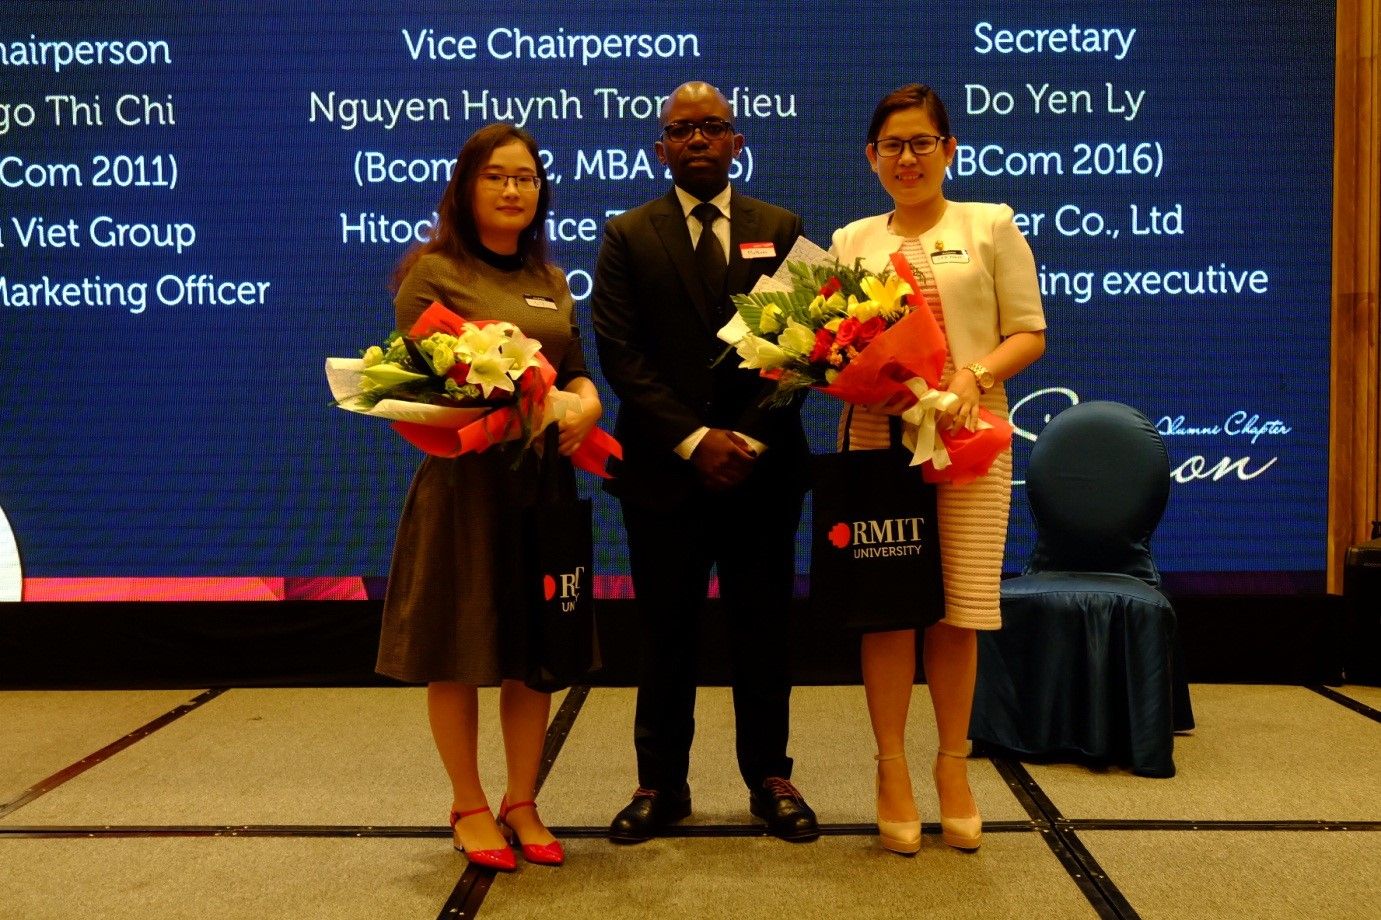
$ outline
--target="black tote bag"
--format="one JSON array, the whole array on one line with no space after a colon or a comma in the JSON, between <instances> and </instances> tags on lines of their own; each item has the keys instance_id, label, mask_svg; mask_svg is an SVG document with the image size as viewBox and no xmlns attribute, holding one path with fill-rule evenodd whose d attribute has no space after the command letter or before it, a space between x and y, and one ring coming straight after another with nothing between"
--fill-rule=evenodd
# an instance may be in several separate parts
<instances>
[{"instance_id":1,"label":"black tote bag","mask_svg":"<svg viewBox=\"0 0 1381 920\"><path fill-rule=\"evenodd\" d=\"M920 469L908 466L909 456L900 446L900 419L891 418L892 447L881 450L848 451L848 427L852 420L852 409L846 424L845 451L813 457L813 509L810 596L815 614L855 631L865 632L924 628L943 618L944 608L935 486L924 481Z\"/></svg>"},{"instance_id":2,"label":"black tote bag","mask_svg":"<svg viewBox=\"0 0 1381 920\"><path fill-rule=\"evenodd\" d=\"M538 503L518 511L522 558L518 562L522 615L520 652L525 684L535 690L550 692L581 683L600 667L593 589L592 502L586 499L562 499L553 496L561 490L548 487L564 459L557 455L556 437L547 437L543 462L543 486Z\"/></svg>"}]
</instances>

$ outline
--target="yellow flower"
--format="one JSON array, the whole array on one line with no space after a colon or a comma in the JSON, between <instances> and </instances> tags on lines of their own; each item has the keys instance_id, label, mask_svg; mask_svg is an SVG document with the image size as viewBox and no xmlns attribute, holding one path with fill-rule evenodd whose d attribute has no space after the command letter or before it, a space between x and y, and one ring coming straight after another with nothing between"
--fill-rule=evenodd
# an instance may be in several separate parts
<instances>
[{"instance_id":1,"label":"yellow flower","mask_svg":"<svg viewBox=\"0 0 1381 920\"><path fill-rule=\"evenodd\" d=\"M767 304L761 311L759 322L759 331L766 334L780 331L783 328L779 318L783 316L781 309L773 304Z\"/></svg>"},{"instance_id":2,"label":"yellow flower","mask_svg":"<svg viewBox=\"0 0 1381 920\"><path fill-rule=\"evenodd\" d=\"M824 328L832 332L837 332L845 317L837 317L824 324Z\"/></svg>"},{"instance_id":3,"label":"yellow flower","mask_svg":"<svg viewBox=\"0 0 1381 920\"><path fill-rule=\"evenodd\" d=\"M456 362L455 354L452 347L437 344L433 347L428 357L433 371L439 375L444 375Z\"/></svg>"},{"instance_id":4,"label":"yellow flower","mask_svg":"<svg viewBox=\"0 0 1381 920\"><path fill-rule=\"evenodd\" d=\"M435 348L441 347L452 349L456 347L458 340L455 336L441 332L437 332L430 335L419 344L425 351L429 351Z\"/></svg>"},{"instance_id":5,"label":"yellow flower","mask_svg":"<svg viewBox=\"0 0 1381 920\"><path fill-rule=\"evenodd\" d=\"M847 307L848 315L854 317L861 323L867 321L880 313L879 305L872 300L858 301L854 295L850 295Z\"/></svg>"},{"instance_id":6,"label":"yellow flower","mask_svg":"<svg viewBox=\"0 0 1381 920\"><path fill-rule=\"evenodd\" d=\"M379 346L375 345L366 349L362 356L363 367L367 368L379 364L383 359L383 351Z\"/></svg>"},{"instance_id":7,"label":"yellow flower","mask_svg":"<svg viewBox=\"0 0 1381 920\"><path fill-rule=\"evenodd\" d=\"M400 335L393 336L386 344L387 346L382 358L383 362L394 363L400 363L408 359L408 353L404 338Z\"/></svg>"},{"instance_id":8,"label":"yellow flower","mask_svg":"<svg viewBox=\"0 0 1381 920\"><path fill-rule=\"evenodd\" d=\"M866 277L861 280L860 286L871 301L875 303L880 314L888 318L905 309L902 298L913 293L911 286L896 275L890 275L885 282L875 277Z\"/></svg>"},{"instance_id":9,"label":"yellow flower","mask_svg":"<svg viewBox=\"0 0 1381 920\"><path fill-rule=\"evenodd\" d=\"M811 318L817 320L825 316L845 314L847 307L846 299L838 292L834 292L828 299L818 294L807 308Z\"/></svg>"}]
</instances>

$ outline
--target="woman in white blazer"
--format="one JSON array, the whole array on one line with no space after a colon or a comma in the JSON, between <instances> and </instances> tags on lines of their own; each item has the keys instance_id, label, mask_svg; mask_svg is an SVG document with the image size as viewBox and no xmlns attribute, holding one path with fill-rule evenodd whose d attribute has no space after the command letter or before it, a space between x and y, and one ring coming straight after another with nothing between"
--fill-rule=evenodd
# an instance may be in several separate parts
<instances>
[{"instance_id":1,"label":"woman in white blazer","mask_svg":"<svg viewBox=\"0 0 1381 920\"><path fill-rule=\"evenodd\" d=\"M976 420L980 407L1007 417L1007 401L1003 382L1035 361L1044 352L1044 320L1033 256L1007 205L951 202L944 195L945 172L958 146L942 102L931 88L913 83L889 93L877 106L868 129L867 160L894 203L893 211L853 222L835 232L831 252L845 265L860 257L866 267L881 272L894 252L902 251L945 333L950 353L940 387L959 396L959 405L941 424L961 426ZM1005 451L984 477L962 486L941 483L937 488L942 565L946 595L945 618L924 628L924 669L938 724L939 750L934 767L943 838L950 846L974 850L981 842L981 818L967 781L967 739L977 665L977 629L1000 628L999 587L1011 492L1011 450ZM898 853L915 853L920 847L920 824L905 756L905 727L915 674L915 621L899 610L897 628L864 634L861 649L863 678L876 742L878 826L883 846ZM858 409L850 422L850 447L880 449L889 443L886 414Z\"/></svg>"}]
</instances>

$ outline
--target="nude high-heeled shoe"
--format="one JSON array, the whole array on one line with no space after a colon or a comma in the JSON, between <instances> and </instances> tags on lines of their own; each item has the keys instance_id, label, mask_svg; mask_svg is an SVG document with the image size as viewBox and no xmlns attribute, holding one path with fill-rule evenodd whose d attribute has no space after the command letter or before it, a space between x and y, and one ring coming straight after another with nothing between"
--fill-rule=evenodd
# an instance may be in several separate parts
<instances>
[{"instance_id":1,"label":"nude high-heeled shoe","mask_svg":"<svg viewBox=\"0 0 1381 920\"><path fill-rule=\"evenodd\" d=\"M941 814L942 839L948 846L965 850L976 850L981 846L982 826L981 814L976 810L972 816L962 817L948 817ZM934 772L938 792L938 773L939 757L949 757L967 761L967 753L939 749Z\"/></svg>"},{"instance_id":2,"label":"nude high-heeled shoe","mask_svg":"<svg viewBox=\"0 0 1381 920\"><path fill-rule=\"evenodd\" d=\"M904 855L913 855L919 851L921 843L921 823L919 819L908 821L892 821L882 819L879 806L877 824L881 844L887 850ZM879 800L881 788L881 762L904 759L904 754L899 753L891 755L875 755L875 759L878 763L878 774L876 778L876 788Z\"/></svg>"}]
</instances>

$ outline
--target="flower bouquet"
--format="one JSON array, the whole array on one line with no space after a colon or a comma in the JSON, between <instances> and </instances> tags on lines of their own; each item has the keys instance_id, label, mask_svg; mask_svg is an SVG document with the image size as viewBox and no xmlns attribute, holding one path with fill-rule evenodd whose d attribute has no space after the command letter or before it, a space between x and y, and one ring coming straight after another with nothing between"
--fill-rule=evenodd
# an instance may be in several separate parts
<instances>
[{"instance_id":1,"label":"flower bouquet","mask_svg":"<svg viewBox=\"0 0 1381 920\"><path fill-rule=\"evenodd\" d=\"M327 358L326 373L336 407L390 420L393 428L410 443L429 454L446 458L485 450L494 445L512 441L525 448L551 423L580 408L579 396L555 388L556 371L540 351L541 345L511 323L487 320L465 320L439 303L432 303L406 333L395 330L383 344L367 347L359 359ZM610 456L621 457L621 446L598 427L590 432L570 459L574 465L608 479L604 466Z\"/></svg>"},{"instance_id":2,"label":"flower bouquet","mask_svg":"<svg viewBox=\"0 0 1381 920\"><path fill-rule=\"evenodd\" d=\"M750 294L733 295L736 314L718 333L741 357L740 367L754 368L777 384L768 402L783 403L807 386L856 405L889 405L902 410L904 445L912 451L911 465L925 464L922 473L930 482L966 483L984 474L997 456L1011 445L1012 429L1007 421L984 409L975 425L952 432L937 426L937 417L957 405L958 396L938 389L947 354L947 343L903 255L894 252L891 267L879 273L840 264L803 237L797 241L776 274L762 279Z\"/></svg>"}]
</instances>

